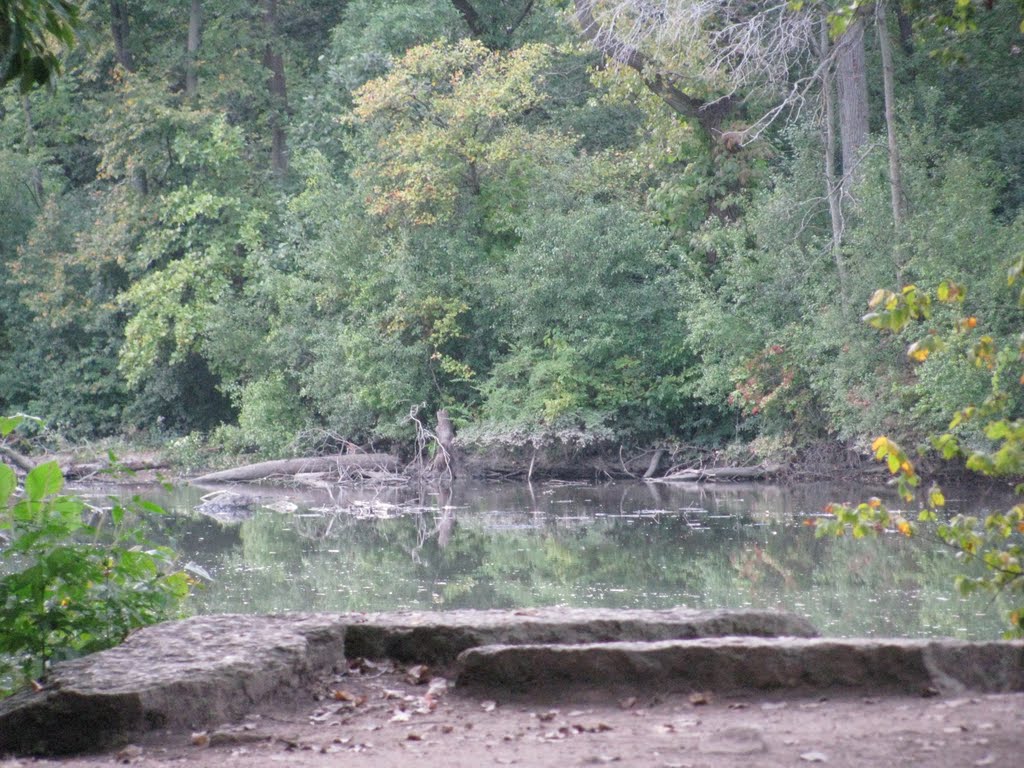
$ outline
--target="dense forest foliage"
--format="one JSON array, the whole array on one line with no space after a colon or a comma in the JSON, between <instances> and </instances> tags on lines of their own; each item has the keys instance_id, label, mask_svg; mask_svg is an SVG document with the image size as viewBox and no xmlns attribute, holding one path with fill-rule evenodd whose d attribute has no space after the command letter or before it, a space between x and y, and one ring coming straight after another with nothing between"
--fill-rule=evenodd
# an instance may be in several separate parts
<instances>
[{"instance_id":1,"label":"dense forest foliage","mask_svg":"<svg viewBox=\"0 0 1024 768\"><path fill-rule=\"evenodd\" d=\"M208 441L224 450L282 454L310 449L324 434L361 443L408 445L416 434L409 413L447 408L465 439L486 446L644 446L682 441L751 446L760 457L783 458L822 441L856 444L879 431L909 439L945 428L951 411L1022 375L1016 354L975 365L962 354L984 334L1013 346L1023 326L1006 268L1024 249L1024 44L1019 3L930 0L845 4L841 13L823 3L758 0L260 0L113 0L79 4L74 20L76 37L54 78L10 79L0 103L0 413L30 412L73 440L113 434ZM921 330L883 337L860 320L875 289L913 283L932 291L945 279L965 287L970 328L915 364L904 351ZM955 315L937 306L925 330L945 336Z\"/></svg>"}]
</instances>

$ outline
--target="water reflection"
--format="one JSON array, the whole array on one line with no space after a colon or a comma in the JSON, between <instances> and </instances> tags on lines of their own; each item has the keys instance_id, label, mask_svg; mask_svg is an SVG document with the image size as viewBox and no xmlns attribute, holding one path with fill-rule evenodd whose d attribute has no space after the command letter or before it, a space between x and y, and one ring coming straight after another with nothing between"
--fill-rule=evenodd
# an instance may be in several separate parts
<instances>
[{"instance_id":1,"label":"water reflection","mask_svg":"<svg viewBox=\"0 0 1024 768\"><path fill-rule=\"evenodd\" d=\"M186 487L157 500L179 513L162 522L158 534L216 580L197 596L200 612L363 611L407 609L520 608L547 605L618 607L748 607L792 610L807 617L828 636L952 636L977 639L997 637L1003 628L1001 604L983 596L964 601L953 595L951 584L960 564L937 542L893 536L867 540L818 540L803 522L830 501L865 498L865 488L822 484L785 488L772 486L672 487L634 483L601 485L463 483L451 489L356 491L295 497L295 493L261 489L248 519L231 525L194 513L203 491ZM284 497L298 505L293 512L279 512Z\"/></svg>"}]
</instances>

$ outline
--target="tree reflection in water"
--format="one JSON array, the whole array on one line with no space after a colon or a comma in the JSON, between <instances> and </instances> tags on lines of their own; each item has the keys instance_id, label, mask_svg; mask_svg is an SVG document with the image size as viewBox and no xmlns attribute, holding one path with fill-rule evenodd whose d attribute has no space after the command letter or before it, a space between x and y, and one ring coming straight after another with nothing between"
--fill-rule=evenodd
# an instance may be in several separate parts
<instances>
[{"instance_id":1,"label":"tree reflection in water","mask_svg":"<svg viewBox=\"0 0 1024 768\"><path fill-rule=\"evenodd\" d=\"M552 605L607 607L746 607L792 610L809 618L826 636L952 636L976 639L997 638L1002 629L999 603L981 597L966 602L953 593L952 582L961 565L937 543L894 536L861 541L816 539L804 521L835 498L862 497L865 489L819 484L784 488L776 486L674 487L635 483L594 486L577 484L458 484L454 487L335 493L334 500L308 499L291 515L263 509L232 530L195 515L178 518L163 533L179 551L212 573L217 580L198 596L198 610L205 612L364 611L407 609L518 608ZM191 501L180 499L172 507L190 507Z\"/></svg>"}]
</instances>

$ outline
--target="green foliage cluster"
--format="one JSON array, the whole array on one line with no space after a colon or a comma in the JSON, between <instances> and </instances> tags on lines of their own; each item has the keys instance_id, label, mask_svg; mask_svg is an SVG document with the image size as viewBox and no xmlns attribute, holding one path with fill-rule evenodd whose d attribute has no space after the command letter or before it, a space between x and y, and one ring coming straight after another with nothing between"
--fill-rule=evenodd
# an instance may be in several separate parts
<instances>
[{"instance_id":1,"label":"green foliage cluster","mask_svg":"<svg viewBox=\"0 0 1024 768\"><path fill-rule=\"evenodd\" d=\"M64 480L57 462L46 462L28 472L20 492L14 471L0 462L0 625L0 683L18 684L43 677L51 662L115 646L135 629L177 616L192 584L189 575L174 568L174 555L169 549L149 542L143 535L137 516L163 513L155 504L136 499L125 505L117 501L108 513L96 513L80 498L63 494ZM24 417L0 417L0 441L5 440Z\"/></svg>"},{"instance_id":2,"label":"green foliage cluster","mask_svg":"<svg viewBox=\"0 0 1024 768\"><path fill-rule=\"evenodd\" d=\"M665 106L635 71L606 62L582 42L562 2L301 0L262 7L237 0L203 2L199 19L186 7L137 1L84 8L56 91L0 94L0 409L44 414L51 426L78 439L118 433L209 442L227 452L289 453L303 433L319 430L357 442L409 446L416 433L407 415L446 407L467 439L484 445L606 448L681 440L753 445L762 456L788 457L821 440L865 449L875 433L910 444L943 427L951 410L987 397L990 374L955 354L931 355L915 366L903 356L908 330L880 340L856 318L879 285L971 284L964 311L984 318L994 346L1002 348L1020 331L1020 315L1002 275L1001 259L1024 248L1024 118L1020 111L1020 24L1016 3L905 6L895 37L895 133L903 168L904 221L892 217L877 41L867 35L871 135L844 204L842 237L835 244L822 176L826 149L818 111L810 108L767 122L774 84L757 85L715 133ZM697 97L724 92L720 77L666 39L649 51L688 73L676 83ZM809 49L790 59L787 88L813 83L817 54ZM952 310L942 304L922 323L938 334ZM962 439L983 444L984 430L966 423ZM1013 364L999 357L995 365L1011 381ZM788 13L811 13L813 4L793 3ZM1023 405L1008 391L1010 412Z\"/></svg>"},{"instance_id":3,"label":"green foliage cluster","mask_svg":"<svg viewBox=\"0 0 1024 768\"><path fill-rule=\"evenodd\" d=\"M79 16L79 5L73 0L4 0L0 7L0 87L15 80L21 91L26 92L34 86L47 84L60 70L60 47L74 44L76 26Z\"/></svg>"},{"instance_id":4,"label":"green foliage cluster","mask_svg":"<svg viewBox=\"0 0 1024 768\"><path fill-rule=\"evenodd\" d=\"M849 530L856 539L873 532L894 531L904 535L932 535L955 550L959 559L983 563L984 571L980 576L957 575L956 585L965 595L979 590L1012 593L1013 606L1008 613L1007 637L1024 636L1024 504L1018 504L1005 511L991 513L982 518L962 514L951 517L944 515L945 498L939 485L933 485L921 498L916 520L906 511L889 509L877 497L853 507L833 504L829 510L835 517L816 526L818 535L842 535ZM1007 387L1009 376L1016 386L1024 382L1024 337L1009 347L998 347L991 335L978 333L976 316L956 318L951 334L975 336L965 355L973 366L990 374L990 390L979 406L969 405L956 411L944 432L932 436L921 452L934 451L946 460L962 459L967 469L992 477L1020 478L1024 473L1024 421L1015 416L1014 386ZM958 305L964 303L964 288L944 280L933 296L910 285L898 293L879 289L870 301L872 310L864 319L874 327L898 333L912 322L929 320L937 303ZM884 460L896 479L902 501L914 503L920 479L910 455L894 441L882 435L871 444L877 459ZM908 346L907 356L919 363L948 351L945 336L930 334ZM973 447L964 430L972 425L984 435L984 445ZM1024 254L1008 270L1011 285L1024 273ZM1018 484L1017 493L1024 492L1024 484Z\"/></svg>"}]
</instances>

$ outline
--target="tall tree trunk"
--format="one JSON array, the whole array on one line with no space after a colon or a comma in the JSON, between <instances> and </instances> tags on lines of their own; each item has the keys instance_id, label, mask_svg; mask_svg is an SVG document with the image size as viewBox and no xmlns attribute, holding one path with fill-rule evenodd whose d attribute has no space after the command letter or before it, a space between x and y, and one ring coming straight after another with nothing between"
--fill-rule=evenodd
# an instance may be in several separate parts
<instances>
[{"instance_id":1,"label":"tall tree trunk","mask_svg":"<svg viewBox=\"0 0 1024 768\"><path fill-rule=\"evenodd\" d=\"M839 126L842 154L842 182L841 187L844 197L849 197L861 174L859 168L869 132L868 92L867 85L863 19L855 18L837 43L837 77L839 104Z\"/></svg>"},{"instance_id":2,"label":"tall tree trunk","mask_svg":"<svg viewBox=\"0 0 1024 768\"><path fill-rule=\"evenodd\" d=\"M904 52L908 55L912 54L914 49L913 44L913 30L911 18L903 9L900 4L896 4L895 11L898 23L900 45Z\"/></svg>"},{"instance_id":3,"label":"tall tree trunk","mask_svg":"<svg viewBox=\"0 0 1024 768\"><path fill-rule=\"evenodd\" d=\"M819 36L820 56L823 65L821 86L824 110L824 128L823 135L824 157L824 171L826 186L826 195L829 207L831 231L831 251L837 271L841 304L844 316L849 316L848 282L841 248L844 228L842 205L841 185L837 181L836 162L835 98L831 65L828 61L831 52L827 19L822 19Z\"/></svg>"},{"instance_id":4,"label":"tall tree trunk","mask_svg":"<svg viewBox=\"0 0 1024 768\"><path fill-rule=\"evenodd\" d=\"M115 55L118 62L127 72L132 73L136 72L136 63L131 49L129 45L130 23L127 5L127 0L110 0L111 31L115 49ZM130 183L139 195L147 195L149 191L148 178L145 167L140 167L132 169Z\"/></svg>"},{"instance_id":5,"label":"tall tree trunk","mask_svg":"<svg viewBox=\"0 0 1024 768\"><path fill-rule=\"evenodd\" d=\"M26 93L22 98L22 107L25 123L25 147L30 157L35 147L35 134L29 97ZM37 207L42 208L44 195L41 171L37 165L33 163L29 181L30 190Z\"/></svg>"},{"instance_id":6,"label":"tall tree trunk","mask_svg":"<svg viewBox=\"0 0 1024 768\"><path fill-rule=\"evenodd\" d=\"M882 63L885 123L887 130L891 202L894 227L898 243L905 216L904 197L902 177L902 169L896 133L894 83L894 69L885 0L879 0L876 5L876 26Z\"/></svg>"},{"instance_id":7,"label":"tall tree trunk","mask_svg":"<svg viewBox=\"0 0 1024 768\"><path fill-rule=\"evenodd\" d=\"M123 68L129 72L135 72L135 62L128 41L130 30L130 25L126 0L110 0L111 30L115 48L115 56Z\"/></svg>"},{"instance_id":8,"label":"tall tree trunk","mask_svg":"<svg viewBox=\"0 0 1024 768\"><path fill-rule=\"evenodd\" d=\"M283 56L272 46L276 35L277 13L277 0L264 0L264 22L268 38L264 51L263 64L270 72L267 85L270 98L271 158L271 168L277 176L282 177L288 172L288 155L286 134L284 126L287 109L287 91L283 60Z\"/></svg>"},{"instance_id":9,"label":"tall tree trunk","mask_svg":"<svg viewBox=\"0 0 1024 768\"><path fill-rule=\"evenodd\" d=\"M186 51L185 95L189 100L194 99L198 91L198 72L197 65L198 51L201 41L201 33L202 15L201 0L191 0Z\"/></svg>"}]
</instances>

